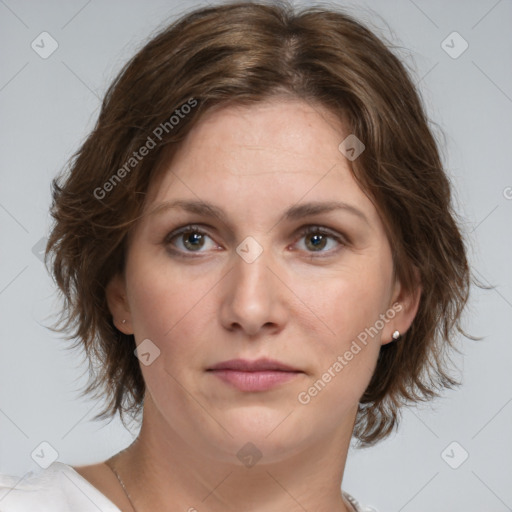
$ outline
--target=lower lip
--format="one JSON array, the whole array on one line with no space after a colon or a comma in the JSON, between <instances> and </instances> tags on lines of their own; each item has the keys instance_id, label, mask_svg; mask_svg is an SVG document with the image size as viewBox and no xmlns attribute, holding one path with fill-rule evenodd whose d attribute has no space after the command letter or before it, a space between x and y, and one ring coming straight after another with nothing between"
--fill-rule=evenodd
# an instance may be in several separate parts
<instances>
[{"instance_id":1,"label":"lower lip","mask_svg":"<svg viewBox=\"0 0 512 512\"><path fill-rule=\"evenodd\" d=\"M290 381L302 372L268 371L255 371L251 372L247 371L223 370L210 370L210 372L222 380L234 386L242 391L265 391L281 384Z\"/></svg>"}]
</instances>

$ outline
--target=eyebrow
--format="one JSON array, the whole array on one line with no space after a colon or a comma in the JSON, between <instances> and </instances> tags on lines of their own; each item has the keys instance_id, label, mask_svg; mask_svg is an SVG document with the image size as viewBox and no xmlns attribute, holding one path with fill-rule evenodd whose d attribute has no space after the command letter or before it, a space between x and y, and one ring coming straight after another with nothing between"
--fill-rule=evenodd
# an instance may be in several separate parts
<instances>
[{"instance_id":1,"label":"eyebrow","mask_svg":"<svg viewBox=\"0 0 512 512\"><path fill-rule=\"evenodd\" d=\"M327 213L338 210L343 210L359 218L368 224L370 223L366 215L360 210L354 206L343 202L335 201L320 202L318 201L299 204L292 206L284 212L278 222L285 220L290 221L294 221L302 219L306 217ZM176 200L160 203L149 213L152 215L160 214L172 209L180 209L203 216L209 216L215 218L221 222L228 223L226 213L219 207L211 203L200 200Z\"/></svg>"}]
</instances>

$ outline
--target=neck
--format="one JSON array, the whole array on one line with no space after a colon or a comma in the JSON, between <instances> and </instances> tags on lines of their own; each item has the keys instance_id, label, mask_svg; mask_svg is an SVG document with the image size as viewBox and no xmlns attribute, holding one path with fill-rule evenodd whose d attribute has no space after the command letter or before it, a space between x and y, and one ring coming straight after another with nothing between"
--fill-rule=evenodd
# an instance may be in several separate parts
<instances>
[{"instance_id":1,"label":"neck","mask_svg":"<svg viewBox=\"0 0 512 512\"><path fill-rule=\"evenodd\" d=\"M317 442L286 456L277 454L271 462L265 455L252 466L250 455L256 456L255 448L247 447L247 466L237 460L225 460L188 443L179 437L161 417L151 401L147 400L144 407L144 419L139 436L133 444L114 458L115 465L123 480L138 512L153 510L176 510L192 512L236 510L250 510L254 512L266 512L315 510L321 512L349 512L351 508L342 497L340 488L352 430L353 419Z\"/></svg>"}]
</instances>

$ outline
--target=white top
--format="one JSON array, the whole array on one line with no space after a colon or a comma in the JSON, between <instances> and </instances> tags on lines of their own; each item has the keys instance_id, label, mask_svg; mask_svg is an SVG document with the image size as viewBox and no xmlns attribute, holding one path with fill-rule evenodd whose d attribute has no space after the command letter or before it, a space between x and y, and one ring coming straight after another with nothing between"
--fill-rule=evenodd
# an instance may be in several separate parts
<instances>
[{"instance_id":1,"label":"white top","mask_svg":"<svg viewBox=\"0 0 512 512\"><path fill-rule=\"evenodd\" d=\"M47 468L29 472L22 477L9 476L0 474L0 512L122 512L114 504L95 487L70 466L60 462L56 461Z\"/></svg>"},{"instance_id":2,"label":"white top","mask_svg":"<svg viewBox=\"0 0 512 512\"><path fill-rule=\"evenodd\" d=\"M0 512L122 512L108 498L70 466L61 462L55 461L48 468L29 472L22 477L4 475L0 474ZM343 494L353 506L355 512L378 512L374 509L361 507L348 493Z\"/></svg>"}]
</instances>

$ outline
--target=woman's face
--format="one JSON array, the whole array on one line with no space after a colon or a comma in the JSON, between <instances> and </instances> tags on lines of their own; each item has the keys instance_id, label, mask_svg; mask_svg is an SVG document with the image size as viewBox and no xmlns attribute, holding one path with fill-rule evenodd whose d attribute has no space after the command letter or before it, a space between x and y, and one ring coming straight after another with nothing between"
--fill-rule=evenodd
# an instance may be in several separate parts
<instances>
[{"instance_id":1,"label":"woman's face","mask_svg":"<svg viewBox=\"0 0 512 512\"><path fill-rule=\"evenodd\" d=\"M393 331L407 329L407 320L400 304L402 291L394 279L390 246L376 209L354 180L347 160L338 147L348 134L328 111L304 102L281 99L248 107L227 107L207 114L191 132L160 180L150 187L144 216L131 234L124 276L109 288L109 303L119 328L135 335L136 344L144 343L141 367L154 410L144 421L156 421L195 449L228 462L249 441L271 461L351 430L359 401L372 376L381 344L391 341ZM271 371L255 373L231 370L211 371L213 366L236 358L254 362L265 357L295 368L296 372Z\"/></svg>"}]
</instances>

